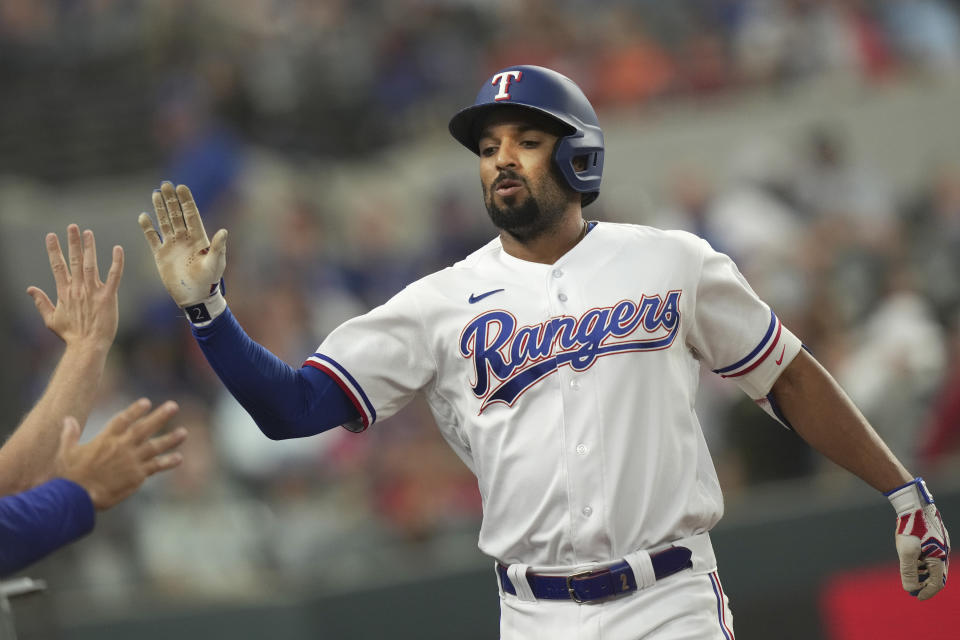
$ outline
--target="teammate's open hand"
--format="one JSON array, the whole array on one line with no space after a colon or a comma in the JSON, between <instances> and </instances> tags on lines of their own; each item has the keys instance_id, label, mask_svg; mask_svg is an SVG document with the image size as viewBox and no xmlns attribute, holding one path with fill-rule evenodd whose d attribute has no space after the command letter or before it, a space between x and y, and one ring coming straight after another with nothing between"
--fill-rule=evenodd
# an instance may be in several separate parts
<instances>
[{"instance_id":1,"label":"teammate's open hand","mask_svg":"<svg viewBox=\"0 0 960 640\"><path fill-rule=\"evenodd\" d=\"M118 304L117 293L124 266L124 256L122 248L118 246L113 247L112 263L105 283L101 281L97 260L94 233L87 229L82 235L76 223L67 227L68 261L64 258L57 235L51 232L45 237L46 248L56 286L57 301L55 306L44 291L34 286L28 287L27 292L32 298L46 326L60 337L69 346L81 344L100 349L108 349L116 335L118 324Z\"/></svg>"},{"instance_id":2,"label":"teammate's open hand","mask_svg":"<svg viewBox=\"0 0 960 640\"><path fill-rule=\"evenodd\" d=\"M64 422L60 445L55 464L55 474L73 481L86 488L97 511L108 509L134 493L150 475L175 467L182 461L181 454L169 451L183 442L187 435L186 429L180 427L166 434L153 437L179 409L175 403L167 402L148 414L150 401L141 398L113 417L99 434L87 444L77 444L80 433L79 423L72 417L67 417Z\"/></svg>"},{"instance_id":3,"label":"teammate's open hand","mask_svg":"<svg viewBox=\"0 0 960 640\"><path fill-rule=\"evenodd\" d=\"M218 293L218 287L225 268L225 259L227 231L221 228L209 241L192 194L186 184L175 187L172 183L164 182L159 190L153 192L153 202L159 229L159 234L147 213L141 213L138 220L153 253L162 282L176 303L181 307L187 307L204 301Z\"/></svg>"}]
</instances>

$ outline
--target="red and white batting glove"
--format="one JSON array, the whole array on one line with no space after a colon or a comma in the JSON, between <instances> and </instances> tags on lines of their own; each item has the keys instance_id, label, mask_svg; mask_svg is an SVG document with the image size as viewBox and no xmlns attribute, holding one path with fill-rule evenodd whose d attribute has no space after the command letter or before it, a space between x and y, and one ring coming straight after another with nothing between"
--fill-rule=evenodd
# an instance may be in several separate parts
<instances>
[{"instance_id":1,"label":"red and white batting glove","mask_svg":"<svg viewBox=\"0 0 960 640\"><path fill-rule=\"evenodd\" d=\"M921 601L931 598L946 584L950 549L950 540L940 514L922 478L917 478L911 482L886 494L898 515L895 539L898 554L903 588Z\"/></svg>"}]
</instances>

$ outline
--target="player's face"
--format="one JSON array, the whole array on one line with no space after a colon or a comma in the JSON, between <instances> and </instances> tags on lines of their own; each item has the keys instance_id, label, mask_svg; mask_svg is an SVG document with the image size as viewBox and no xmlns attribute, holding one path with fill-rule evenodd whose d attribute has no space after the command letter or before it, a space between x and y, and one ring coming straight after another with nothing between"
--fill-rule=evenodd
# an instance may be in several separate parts
<instances>
[{"instance_id":1,"label":"player's face","mask_svg":"<svg viewBox=\"0 0 960 640\"><path fill-rule=\"evenodd\" d=\"M577 194L566 185L552 161L552 156L559 134L548 121L524 110L502 109L487 119L479 140L480 170L485 204L494 226L508 232L521 241L527 241L542 235L557 225L571 202L578 201Z\"/></svg>"}]
</instances>

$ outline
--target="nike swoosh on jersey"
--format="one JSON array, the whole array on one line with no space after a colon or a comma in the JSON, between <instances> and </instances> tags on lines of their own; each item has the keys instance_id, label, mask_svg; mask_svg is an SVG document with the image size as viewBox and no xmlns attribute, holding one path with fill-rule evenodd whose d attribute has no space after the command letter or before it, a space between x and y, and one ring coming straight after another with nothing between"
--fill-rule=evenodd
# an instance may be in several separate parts
<instances>
[{"instance_id":1,"label":"nike swoosh on jersey","mask_svg":"<svg viewBox=\"0 0 960 640\"><path fill-rule=\"evenodd\" d=\"M471 294L467 301L471 304L473 304L487 297L496 293L506 290L501 288L493 290L477 295Z\"/></svg>"},{"instance_id":2,"label":"nike swoosh on jersey","mask_svg":"<svg viewBox=\"0 0 960 640\"><path fill-rule=\"evenodd\" d=\"M776 365L780 365L782 363L785 352L785 346L784 344L780 357L776 361Z\"/></svg>"}]
</instances>

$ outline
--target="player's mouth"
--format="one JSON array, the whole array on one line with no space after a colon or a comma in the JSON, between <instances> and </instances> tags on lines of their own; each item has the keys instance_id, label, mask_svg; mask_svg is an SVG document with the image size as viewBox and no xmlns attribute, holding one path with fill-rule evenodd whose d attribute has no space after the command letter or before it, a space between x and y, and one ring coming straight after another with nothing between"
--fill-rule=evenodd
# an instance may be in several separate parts
<instances>
[{"instance_id":1,"label":"player's mouth","mask_svg":"<svg viewBox=\"0 0 960 640\"><path fill-rule=\"evenodd\" d=\"M501 197L507 197L512 196L519 192L523 187L523 183L517 180L509 179L503 179L496 182L494 186L494 193Z\"/></svg>"}]
</instances>

